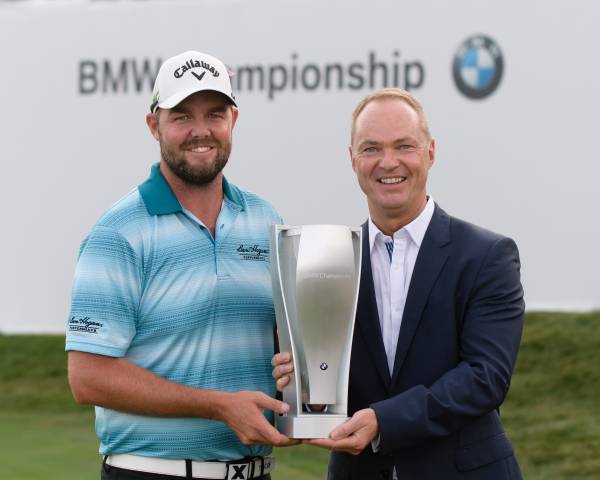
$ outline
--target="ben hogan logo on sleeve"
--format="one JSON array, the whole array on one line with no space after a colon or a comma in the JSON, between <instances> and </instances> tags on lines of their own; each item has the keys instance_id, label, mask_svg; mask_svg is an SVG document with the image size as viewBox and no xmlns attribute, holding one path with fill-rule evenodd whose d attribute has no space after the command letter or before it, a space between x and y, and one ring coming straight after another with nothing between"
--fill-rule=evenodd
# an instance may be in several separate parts
<instances>
[{"instance_id":1,"label":"ben hogan logo on sleeve","mask_svg":"<svg viewBox=\"0 0 600 480\"><path fill-rule=\"evenodd\" d=\"M91 318L86 316L86 317L77 318L74 316L72 316L69 321L69 330L73 332L81 332L97 334L99 329L104 325L102 323L91 320Z\"/></svg>"}]
</instances>

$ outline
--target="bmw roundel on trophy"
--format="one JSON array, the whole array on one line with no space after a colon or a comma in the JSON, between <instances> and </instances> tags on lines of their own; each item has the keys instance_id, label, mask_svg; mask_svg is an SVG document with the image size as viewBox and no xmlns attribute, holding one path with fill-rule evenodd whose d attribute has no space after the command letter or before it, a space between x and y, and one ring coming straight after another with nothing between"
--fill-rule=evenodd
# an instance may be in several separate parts
<instances>
[{"instance_id":1,"label":"bmw roundel on trophy","mask_svg":"<svg viewBox=\"0 0 600 480\"><path fill-rule=\"evenodd\" d=\"M309 225L299 226L273 225L271 235L271 267L275 310L280 350L292 353L294 371L290 376L290 381L283 391L283 400L290 405L290 412L278 417L278 430L290 438L326 438L333 429L347 420L348 385L351 349L360 277L362 241L361 228L342 225Z\"/></svg>"}]
</instances>

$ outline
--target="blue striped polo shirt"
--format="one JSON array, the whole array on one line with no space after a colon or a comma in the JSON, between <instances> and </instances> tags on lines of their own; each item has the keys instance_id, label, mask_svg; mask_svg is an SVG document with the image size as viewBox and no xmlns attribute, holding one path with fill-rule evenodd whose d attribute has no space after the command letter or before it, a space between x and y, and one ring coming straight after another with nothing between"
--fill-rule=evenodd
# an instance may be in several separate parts
<instances>
[{"instance_id":1,"label":"blue striped polo shirt","mask_svg":"<svg viewBox=\"0 0 600 480\"><path fill-rule=\"evenodd\" d=\"M98 221L81 245L72 294L72 304L67 326L66 349L124 358L173 382L201 388L227 391L256 390L274 396L275 391L270 362L274 351L273 338L274 314L269 266L269 226L282 221L277 212L264 200L223 180L224 200L216 225L215 238L196 217L182 207L155 164L148 180L119 201ZM265 446L244 446L223 422L199 418L161 418L135 415L96 406L96 428L101 454L127 453L165 458L203 460L232 460L247 456L268 454L272 448ZM272 421L272 412L267 412L268 418Z\"/></svg>"}]
</instances>

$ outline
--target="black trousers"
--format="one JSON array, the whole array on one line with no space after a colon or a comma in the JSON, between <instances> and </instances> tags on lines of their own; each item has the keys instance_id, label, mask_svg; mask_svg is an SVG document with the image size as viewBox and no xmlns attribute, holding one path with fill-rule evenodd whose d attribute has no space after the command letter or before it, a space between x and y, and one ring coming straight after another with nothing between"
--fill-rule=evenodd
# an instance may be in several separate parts
<instances>
[{"instance_id":1,"label":"black trousers","mask_svg":"<svg viewBox=\"0 0 600 480\"><path fill-rule=\"evenodd\" d=\"M142 472L123 469L104 464L101 469L101 480L184 480L185 477L174 476ZM270 473L262 476L258 477L252 480L271 480Z\"/></svg>"}]
</instances>

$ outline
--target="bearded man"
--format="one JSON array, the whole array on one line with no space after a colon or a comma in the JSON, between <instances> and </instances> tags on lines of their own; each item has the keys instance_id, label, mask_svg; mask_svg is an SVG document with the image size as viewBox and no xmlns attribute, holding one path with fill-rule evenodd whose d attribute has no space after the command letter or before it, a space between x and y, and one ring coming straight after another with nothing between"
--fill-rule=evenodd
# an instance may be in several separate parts
<instances>
[{"instance_id":1,"label":"bearded man","mask_svg":"<svg viewBox=\"0 0 600 480\"><path fill-rule=\"evenodd\" d=\"M272 427L273 412L284 413L290 407L274 398L275 390L269 367L274 351L274 317L269 269L269 226L282 220L266 201L229 183L222 174L231 150L232 132L239 116L227 69L218 58L190 50L167 60L160 68L154 88L151 110L145 118L151 133L160 145L161 161L152 167L150 178L125 196L103 215L82 243L75 275L66 341L71 389L77 402L96 405L96 430L103 457L101 479L175 479L180 478L225 479L269 479L272 468L271 446L293 443Z\"/></svg>"}]
</instances>

